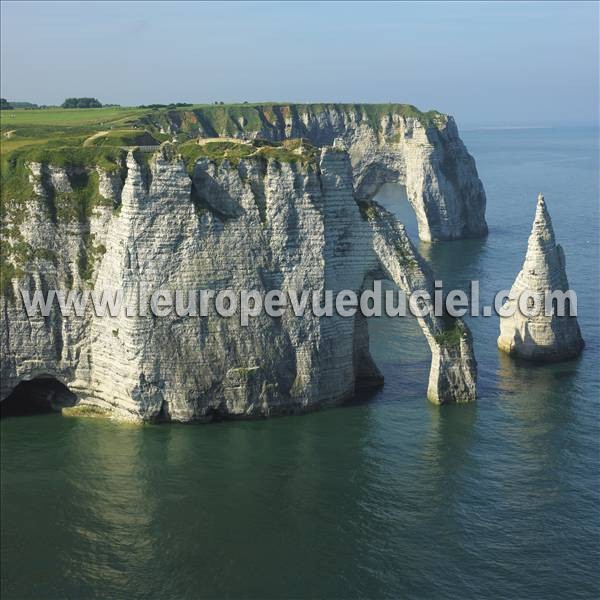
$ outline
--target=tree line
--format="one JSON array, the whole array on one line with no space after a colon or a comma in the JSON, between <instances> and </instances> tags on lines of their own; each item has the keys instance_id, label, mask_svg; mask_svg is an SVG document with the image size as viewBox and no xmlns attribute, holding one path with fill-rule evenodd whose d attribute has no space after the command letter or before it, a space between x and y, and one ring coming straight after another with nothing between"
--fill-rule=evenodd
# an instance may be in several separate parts
<instances>
[{"instance_id":1,"label":"tree line","mask_svg":"<svg viewBox=\"0 0 600 600\"><path fill-rule=\"evenodd\" d=\"M96 98L82 97L74 97L72 98L68 98L62 103L61 108L101 108L103 105Z\"/></svg>"}]
</instances>

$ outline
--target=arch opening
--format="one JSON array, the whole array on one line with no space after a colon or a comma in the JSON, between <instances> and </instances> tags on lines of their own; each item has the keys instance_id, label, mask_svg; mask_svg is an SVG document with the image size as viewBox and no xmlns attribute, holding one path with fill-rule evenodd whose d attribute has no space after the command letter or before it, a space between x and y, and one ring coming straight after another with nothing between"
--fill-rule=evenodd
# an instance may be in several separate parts
<instances>
[{"instance_id":1,"label":"arch opening","mask_svg":"<svg viewBox=\"0 0 600 600\"><path fill-rule=\"evenodd\" d=\"M0 404L0 414L2 418L10 416L22 416L40 414L60 411L63 407L76 405L77 399L76 395L54 377L48 375L25 381L21 381L14 389Z\"/></svg>"},{"instance_id":2,"label":"arch opening","mask_svg":"<svg viewBox=\"0 0 600 600\"><path fill-rule=\"evenodd\" d=\"M381 279L382 285L381 297L382 313L380 317L368 318L369 348L374 361L380 369L384 369L387 364L409 364L413 365L422 362L428 368L431 355L431 351L417 319L406 305L406 316L388 316L385 311L385 296L389 291L393 296L393 302L395 306L398 302L397 294L402 290L388 277Z\"/></svg>"},{"instance_id":3,"label":"arch opening","mask_svg":"<svg viewBox=\"0 0 600 600\"><path fill-rule=\"evenodd\" d=\"M355 355L356 395L353 402L369 401L377 396L385 378L391 393L401 389L403 397L407 395L407 388L418 390L421 396L426 390L431 364L431 350L417 319L407 310L405 316L391 316L386 313L386 293L390 295L390 310L395 309L404 302L398 295L402 290L382 272L369 274L365 279L362 290L373 290L374 279L381 282L381 294L375 302L381 306L382 315L368 318L357 312L355 318Z\"/></svg>"},{"instance_id":4,"label":"arch opening","mask_svg":"<svg viewBox=\"0 0 600 600\"><path fill-rule=\"evenodd\" d=\"M401 182L390 182L381 185L372 199L390 212L404 225L411 240L419 240L419 232L416 214L414 209L408 199L406 188Z\"/></svg>"}]
</instances>

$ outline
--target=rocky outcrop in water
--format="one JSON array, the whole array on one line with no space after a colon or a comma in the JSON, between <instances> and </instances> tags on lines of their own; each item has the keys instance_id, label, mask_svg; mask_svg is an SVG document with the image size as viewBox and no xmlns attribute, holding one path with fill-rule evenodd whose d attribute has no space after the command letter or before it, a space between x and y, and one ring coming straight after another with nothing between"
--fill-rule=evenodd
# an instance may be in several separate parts
<instances>
[{"instance_id":1,"label":"rocky outcrop in water","mask_svg":"<svg viewBox=\"0 0 600 600\"><path fill-rule=\"evenodd\" d=\"M435 111L422 113L410 105L318 104L209 107L192 111L172 111L149 120L150 125L178 136L259 138L277 141L293 138L305 138L316 146L333 145L336 139L344 144L351 158L354 185L358 199L371 200L384 183L400 183L406 186L407 197L416 214L420 240L429 241L482 237L488 233L485 215L486 197L474 161L461 140L453 118Z\"/></svg>"},{"instance_id":2,"label":"rocky outcrop in water","mask_svg":"<svg viewBox=\"0 0 600 600\"><path fill-rule=\"evenodd\" d=\"M205 317L95 316L89 307L84 317L63 316L55 308L48 317L27 317L18 289L40 290L73 288L122 289L126 300L135 305L140 286L150 289L280 290L362 290L374 276L385 275L406 291L432 288L432 277L399 223L375 203L356 202L349 154L329 147L315 152L313 159L289 161L251 157L234 162L199 159L189 166L167 145L149 160L130 152L120 170L88 169L29 163L30 197L7 202L4 227L12 269L1 301L2 397L9 395L21 381L54 377L78 397L77 409L108 413L122 419L185 421L252 417L301 412L339 403L353 396L359 387L381 384L382 379L370 356L365 318L317 317L310 312L300 319L288 310L277 319L263 313L242 327L238 317L224 318L214 314ZM462 322L432 317L419 320L433 354L428 397L438 403L474 400L476 368L469 331ZM81 189L90 195L81 209Z\"/></svg>"},{"instance_id":3,"label":"rocky outcrop in water","mask_svg":"<svg viewBox=\"0 0 600 600\"><path fill-rule=\"evenodd\" d=\"M558 313L558 300L553 300L546 293L565 292L569 290L564 252L561 246L556 243L551 219L543 196L539 194L533 227L529 239L525 261L510 291L510 297L505 306L514 311L513 316L501 318L498 346L501 350L515 356L533 360L546 361L556 361L575 357L582 351L584 344L576 316L569 316L571 299L566 300L565 313L562 317ZM517 301L525 291L538 296L527 301L522 312ZM527 316L528 309L536 309L537 315Z\"/></svg>"}]
</instances>

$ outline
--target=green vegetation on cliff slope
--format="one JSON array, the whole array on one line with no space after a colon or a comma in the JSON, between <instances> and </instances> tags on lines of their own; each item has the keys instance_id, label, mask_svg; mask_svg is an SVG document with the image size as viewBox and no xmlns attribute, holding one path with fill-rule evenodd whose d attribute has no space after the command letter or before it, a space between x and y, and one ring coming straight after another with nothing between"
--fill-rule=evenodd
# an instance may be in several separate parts
<instances>
[{"instance_id":1,"label":"green vegetation on cliff slope","mask_svg":"<svg viewBox=\"0 0 600 600\"><path fill-rule=\"evenodd\" d=\"M77 264L81 279L86 282L91 277L95 260L104 250L103 246L94 244L93 236L89 232L89 219L97 206L111 206L112 202L100 195L98 174L95 169L95 165L108 172L120 171L126 153L118 148L91 148L44 145L20 149L2 157L0 169L0 224L2 245L0 260L0 286L2 293L6 293L12 277L21 277L27 270L27 265L35 260L57 261L56 252L46 248L33 246L23 238L21 227L28 214L41 213L53 223L79 224L83 241ZM71 191L57 192L49 182L49 173L43 169L41 176L34 176L28 166L32 162L65 168ZM44 192L43 196L36 196L33 183L43 186Z\"/></svg>"},{"instance_id":2,"label":"green vegetation on cliff slope","mask_svg":"<svg viewBox=\"0 0 600 600\"><path fill-rule=\"evenodd\" d=\"M442 318L442 321L444 329L442 331L435 335L435 339L442 347L451 348L459 347L461 339L465 331L463 326L460 320L445 313Z\"/></svg>"}]
</instances>

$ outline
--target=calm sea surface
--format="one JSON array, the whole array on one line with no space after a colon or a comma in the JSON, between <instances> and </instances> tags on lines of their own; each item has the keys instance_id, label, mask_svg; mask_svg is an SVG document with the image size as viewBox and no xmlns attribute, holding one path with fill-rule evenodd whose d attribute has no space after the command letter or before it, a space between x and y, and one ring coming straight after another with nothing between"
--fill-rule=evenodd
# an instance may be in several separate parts
<instances>
[{"instance_id":1,"label":"calm sea surface","mask_svg":"<svg viewBox=\"0 0 600 600\"><path fill-rule=\"evenodd\" d=\"M300 417L210 425L125 426L97 420L69 419L54 415L5 418L1 423L2 472L1 533L2 598L314 598L598 598L600 594L599 267L598 147L596 130L523 129L464 131L462 137L475 158L488 195L489 239L418 246L446 285L466 287L471 279L480 279L482 301L490 301L495 291L509 287L522 263L539 190L545 193L558 240L565 248L569 279L579 298L579 320L587 346L580 360L555 365L531 366L503 357L496 349L498 318L470 319L479 367L480 400L471 406L433 407L425 399L429 351L413 319L371 319L372 353L386 376L386 385L370 401ZM378 199L408 222L409 231L415 233L414 221L399 186L387 186Z\"/></svg>"}]
</instances>

